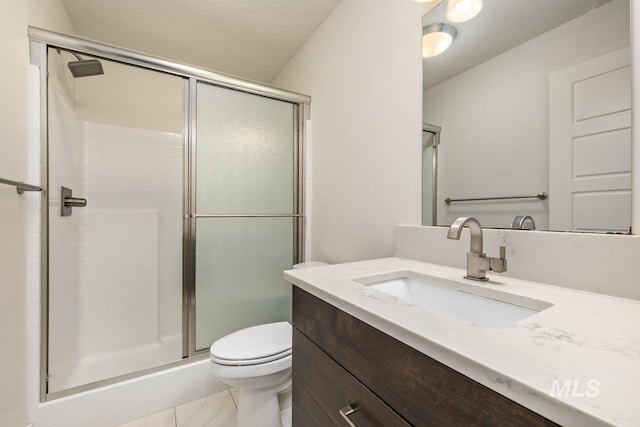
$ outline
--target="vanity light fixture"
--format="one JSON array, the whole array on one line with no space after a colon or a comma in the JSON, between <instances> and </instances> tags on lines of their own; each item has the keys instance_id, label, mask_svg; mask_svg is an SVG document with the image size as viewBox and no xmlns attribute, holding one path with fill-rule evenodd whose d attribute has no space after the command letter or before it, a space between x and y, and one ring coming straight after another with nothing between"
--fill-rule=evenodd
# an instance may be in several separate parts
<instances>
[{"instance_id":1,"label":"vanity light fixture","mask_svg":"<svg viewBox=\"0 0 640 427\"><path fill-rule=\"evenodd\" d=\"M423 27L422 50L423 57L427 58L434 57L441 54L451 45L457 34L456 28L451 25L443 23L433 23Z\"/></svg>"},{"instance_id":2,"label":"vanity light fixture","mask_svg":"<svg viewBox=\"0 0 640 427\"><path fill-rule=\"evenodd\" d=\"M451 22L458 23L464 22L469 20L476 16L481 10L483 6L482 0L448 0L446 15L447 20Z\"/></svg>"}]
</instances>

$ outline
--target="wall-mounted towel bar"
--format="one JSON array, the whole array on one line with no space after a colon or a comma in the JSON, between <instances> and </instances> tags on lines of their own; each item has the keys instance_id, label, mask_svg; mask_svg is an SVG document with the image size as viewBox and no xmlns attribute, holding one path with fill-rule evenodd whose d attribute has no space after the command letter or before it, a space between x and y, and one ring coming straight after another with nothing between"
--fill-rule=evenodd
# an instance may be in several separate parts
<instances>
[{"instance_id":1,"label":"wall-mounted towel bar","mask_svg":"<svg viewBox=\"0 0 640 427\"><path fill-rule=\"evenodd\" d=\"M481 201L494 200L519 199L525 199L536 198L540 200L544 200L548 198L548 194L546 192L542 192L534 195L517 196L495 197L475 198L457 199L453 199L449 198L445 199L445 203L449 204L453 202Z\"/></svg>"},{"instance_id":2,"label":"wall-mounted towel bar","mask_svg":"<svg viewBox=\"0 0 640 427\"><path fill-rule=\"evenodd\" d=\"M42 187L21 182L0 178L0 184L15 186L18 194L22 194L26 191L42 191Z\"/></svg>"}]
</instances>

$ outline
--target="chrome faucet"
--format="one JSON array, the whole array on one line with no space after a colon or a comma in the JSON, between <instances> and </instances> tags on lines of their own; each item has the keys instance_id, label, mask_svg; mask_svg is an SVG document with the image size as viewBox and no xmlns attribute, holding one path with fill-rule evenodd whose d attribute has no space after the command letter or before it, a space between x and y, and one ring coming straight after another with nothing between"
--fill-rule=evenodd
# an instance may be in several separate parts
<instances>
[{"instance_id":1,"label":"chrome faucet","mask_svg":"<svg viewBox=\"0 0 640 427\"><path fill-rule=\"evenodd\" d=\"M467 274L464 278L480 281L485 281L490 280L485 276L486 271L507 272L506 250L504 246L500 246L500 258L493 258L487 257L483 250L483 237L481 225L477 219L472 217L459 217L450 225L447 237L449 239L459 240L461 235L462 230L465 226L469 228L470 232L470 251L467 255Z\"/></svg>"}]
</instances>

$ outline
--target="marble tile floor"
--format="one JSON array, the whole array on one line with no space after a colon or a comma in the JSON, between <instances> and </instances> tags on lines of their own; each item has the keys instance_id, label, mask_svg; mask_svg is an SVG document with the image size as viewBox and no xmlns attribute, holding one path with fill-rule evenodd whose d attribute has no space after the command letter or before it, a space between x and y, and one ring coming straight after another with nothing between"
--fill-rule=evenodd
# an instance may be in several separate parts
<instances>
[{"instance_id":1,"label":"marble tile floor","mask_svg":"<svg viewBox=\"0 0 640 427\"><path fill-rule=\"evenodd\" d=\"M178 406L120 425L119 427L233 427L235 423L237 395L237 389L230 389Z\"/></svg>"}]
</instances>

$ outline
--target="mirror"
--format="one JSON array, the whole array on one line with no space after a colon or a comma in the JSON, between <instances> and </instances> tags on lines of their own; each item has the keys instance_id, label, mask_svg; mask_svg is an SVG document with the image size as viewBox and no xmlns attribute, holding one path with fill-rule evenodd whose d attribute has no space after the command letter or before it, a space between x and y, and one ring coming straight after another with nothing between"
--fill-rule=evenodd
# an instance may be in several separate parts
<instances>
[{"instance_id":1,"label":"mirror","mask_svg":"<svg viewBox=\"0 0 640 427\"><path fill-rule=\"evenodd\" d=\"M511 228L534 223L537 230L628 233L631 223L631 92L629 0L485 0L483 10L470 21L455 24L457 36L449 48L438 56L424 59L423 138L423 225L448 225L458 216L476 216L485 227ZM433 23L447 23L445 13L448 0L444 0L423 16L423 27Z\"/></svg>"}]
</instances>

